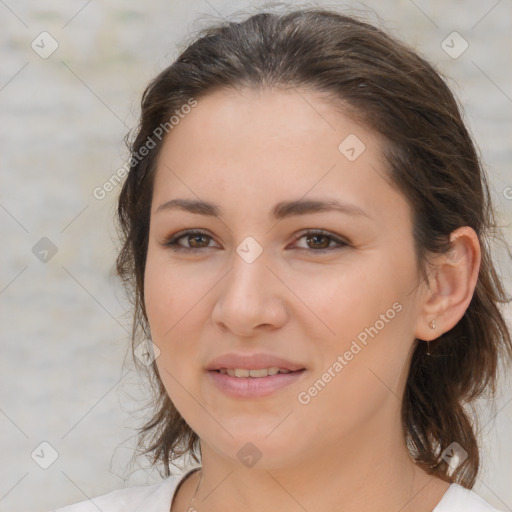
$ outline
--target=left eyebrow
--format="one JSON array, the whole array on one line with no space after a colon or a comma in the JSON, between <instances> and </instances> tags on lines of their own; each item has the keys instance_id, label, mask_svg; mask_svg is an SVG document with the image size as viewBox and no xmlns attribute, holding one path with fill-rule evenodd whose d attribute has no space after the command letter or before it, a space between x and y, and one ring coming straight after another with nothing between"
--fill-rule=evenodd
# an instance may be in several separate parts
<instances>
[{"instance_id":1,"label":"left eyebrow","mask_svg":"<svg viewBox=\"0 0 512 512\"><path fill-rule=\"evenodd\" d=\"M359 215L371 218L366 212L356 205L335 200L295 200L291 201L283 201L276 204L272 211L273 217L277 219L281 219L292 216L329 211L336 211L350 215ZM220 206L214 203L199 200L179 198L168 201L160 205L155 212L155 214L161 211L175 209L181 209L195 214L208 216L219 217L221 210Z\"/></svg>"},{"instance_id":2,"label":"left eyebrow","mask_svg":"<svg viewBox=\"0 0 512 512\"><path fill-rule=\"evenodd\" d=\"M335 200L296 200L294 201L285 201L277 203L274 207L273 214L276 219L282 219L289 216L298 215L328 211L336 211L350 215L357 215L370 217L366 212L356 205Z\"/></svg>"}]
</instances>

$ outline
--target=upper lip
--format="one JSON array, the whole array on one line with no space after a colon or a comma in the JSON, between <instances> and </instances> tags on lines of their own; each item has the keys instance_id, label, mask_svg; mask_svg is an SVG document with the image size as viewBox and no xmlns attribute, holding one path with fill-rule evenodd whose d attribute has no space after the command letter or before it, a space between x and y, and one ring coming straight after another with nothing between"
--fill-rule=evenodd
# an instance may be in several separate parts
<instances>
[{"instance_id":1,"label":"upper lip","mask_svg":"<svg viewBox=\"0 0 512 512\"><path fill-rule=\"evenodd\" d=\"M215 358L207 365L206 370L210 371L222 369L259 369L275 367L292 371L304 369L303 365L289 361L271 354L260 353L251 355L242 355L233 353L229 353Z\"/></svg>"}]
</instances>

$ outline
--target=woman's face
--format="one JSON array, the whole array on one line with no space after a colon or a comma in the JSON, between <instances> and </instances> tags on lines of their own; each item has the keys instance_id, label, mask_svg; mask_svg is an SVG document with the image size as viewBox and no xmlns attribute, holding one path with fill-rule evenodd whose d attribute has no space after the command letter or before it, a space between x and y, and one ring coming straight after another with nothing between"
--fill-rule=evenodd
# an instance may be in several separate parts
<instances>
[{"instance_id":1,"label":"woman's face","mask_svg":"<svg viewBox=\"0 0 512 512\"><path fill-rule=\"evenodd\" d=\"M153 341L160 351L156 365L171 400L202 442L220 456L249 465L259 458L258 468L279 467L338 450L348 456L351 451L400 437L400 405L419 320L421 297L413 247L411 212L404 197L383 178L387 170L379 137L334 109L317 94L304 91L223 91L199 99L197 106L172 129L162 147L155 176L145 280L145 304ZM261 369L275 366L295 373L242 377L221 373L221 368ZM226 355L276 357L284 361L240 359L215 363L215 359ZM167 203L174 200L209 203L216 206L173 207ZM200 230L203 234L183 235L184 230Z\"/></svg>"}]
</instances>

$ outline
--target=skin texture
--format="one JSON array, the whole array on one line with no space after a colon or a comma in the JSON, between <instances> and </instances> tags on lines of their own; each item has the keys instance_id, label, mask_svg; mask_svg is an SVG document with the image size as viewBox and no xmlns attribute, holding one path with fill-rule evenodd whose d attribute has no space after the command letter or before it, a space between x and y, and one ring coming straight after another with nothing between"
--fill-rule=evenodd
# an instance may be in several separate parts
<instances>
[{"instance_id":1,"label":"skin texture","mask_svg":"<svg viewBox=\"0 0 512 512\"><path fill-rule=\"evenodd\" d=\"M160 351L157 364L169 397L201 440L203 476L193 506L200 511L233 510L242 506L252 511L285 510L337 510L366 512L378 510L431 511L449 486L446 482L429 476L415 465L406 448L401 429L400 406L412 352L419 340L433 340L455 325L468 307L476 282L480 258L478 239L471 228L461 228L452 234L453 252L437 258L430 286L421 281L414 253L411 210L405 198L385 179L386 163L381 155L383 140L335 109L317 93L294 90L220 90L206 96L167 136L157 162L145 280L145 303L153 341ZM267 397L256 399L230 398L213 386L204 367L215 357L230 352L249 354L267 352L301 364L306 370L299 381ZM306 390L346 351L361 332L373 325L397 302L402 308L380 329L324 388L306 404L298 402L298 394ZM367 215L331 212L310 213L277 220L271 216L275 203L300 199L335 199L359 206ZM199 199L220 205L220 218L195 214L177 209L155 212L160 204L175 198ZM197 472L183 483L172 506L173 512L187 509L200 477ZM184 254L164 245L174 234L185 229L201 229L207 232L206 238L182 237L178 244L196 249ZM248 264L235 250L248 235L254 238L264 251L254 262ZM352 162L337 147L351 133L365 144L365 150ZM262 457L252 468L244 465L236 454L248 441L256 446ZM302 231L319 228L349 244L341 247L331 238L308 238ZM427 326L435 318L436 330ZM330 252L318 254L318 246Z\"/></svg>"}]
</instances>

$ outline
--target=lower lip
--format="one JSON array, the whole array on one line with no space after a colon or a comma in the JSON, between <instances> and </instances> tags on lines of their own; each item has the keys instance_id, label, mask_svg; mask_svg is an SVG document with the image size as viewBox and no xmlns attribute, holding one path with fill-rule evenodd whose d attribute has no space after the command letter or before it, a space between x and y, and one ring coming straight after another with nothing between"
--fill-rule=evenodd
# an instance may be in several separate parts
<instances>
[{"instance_id":1,"label":"lower lip","mask_svg":"<svg viewBox=\"0 0 512 512\"><path fill-rule=\"evenodd\" d=\"M233 397L248 398L258 398L270 395L278 390L297 382L305 373L305 369L294 372L288 373L256 378L248 377L234 377L215 371L207 371L216 386L222 391L228 395Z\"/></svg>"}]
</instances>

